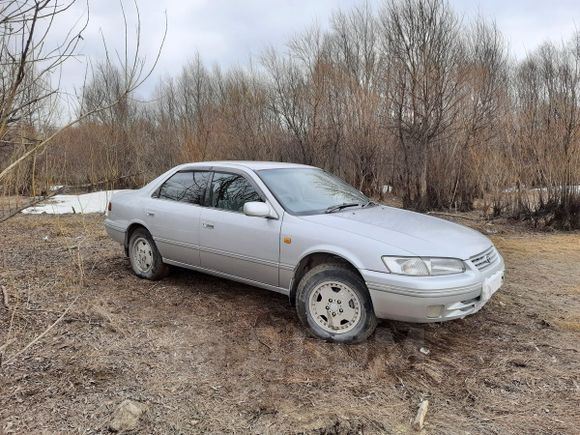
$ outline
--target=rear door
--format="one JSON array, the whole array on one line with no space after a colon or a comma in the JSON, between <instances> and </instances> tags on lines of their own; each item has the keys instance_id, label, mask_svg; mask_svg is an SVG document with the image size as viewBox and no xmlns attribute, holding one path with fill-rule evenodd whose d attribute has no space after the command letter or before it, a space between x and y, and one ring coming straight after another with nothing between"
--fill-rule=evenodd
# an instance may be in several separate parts
<instances>
[{"instance_id":1,"label":"rear door","mask_svg":"<svg viewBox=\"0 0 580 435\"><path fill-rule=\"evenodd\" d=\"M264 197L257 186L245 176L239 173L215 172L208 193L208 207L201 210L200 249L201 267L229 275L276 286L279 282L278 273L280 232L281 220L268 218L246 216L243 212L244 202L265 201Z\"/></svg>"},{"instance_id":2,"label":"rear door","mask_svg":"<svg viewBox=\"0 0 580 435\"><path fill-rule=\"evenodd\" d=\"M200 217L208 183L211 173L206 171L193 171L189 170L177 172L164 182L156 192L146 202L145 207L146 223L162 256L166 259L180 263L184 265L199 266L200 262L199 253L199 233Z\"/></svg>"}]
</instances>

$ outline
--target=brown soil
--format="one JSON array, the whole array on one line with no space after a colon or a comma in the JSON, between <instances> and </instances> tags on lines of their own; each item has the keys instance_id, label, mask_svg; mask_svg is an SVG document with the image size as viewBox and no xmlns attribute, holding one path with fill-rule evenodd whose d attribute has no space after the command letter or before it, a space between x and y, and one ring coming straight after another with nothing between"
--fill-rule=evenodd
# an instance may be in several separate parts
<instances>
[{"instance_id":1,"label":"brown soil","mask_svg":"<svg viewBox=\"0 0 580 435\"><path fill-rule=\"evenodd\" d=\"M412 433L411 421L422 398L430 399L425 431L429 433L575 433L580 425L580 233L531 233L505 226L493 226L492 237L507 261L507 283L482 311L463 320L425 326L385 321L367 343L349 346L326 343L306 336L285 296L179 269L158 283L136 279L120 247L108 239L102 227L102 216L65 216L17 216L0 225L0 282L7 295L8 308L4 306L0 294L0 347L4 359L0 371L0 433L105 433L116 406L127 398L145 403L148 409L139 423L138 433L250 432L255 433ZM59 318L68 307L65 317L24 352L20 352ZM467 220L486 230L489 226ZM420 352L422 346L430 351L427 356Z\"/></svg>"}]
</instances>

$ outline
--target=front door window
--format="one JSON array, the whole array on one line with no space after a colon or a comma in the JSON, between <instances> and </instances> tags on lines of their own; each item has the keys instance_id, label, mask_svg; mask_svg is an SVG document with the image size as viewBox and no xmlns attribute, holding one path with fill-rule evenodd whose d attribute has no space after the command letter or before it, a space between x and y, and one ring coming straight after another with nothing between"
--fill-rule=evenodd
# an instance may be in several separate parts
<instances>
[{"instance_id":1,"label":"front door window","mask_svg":"<svg viewBox=\"0 0 580 435\"><path fill-rule=\"evenodd\" d=\"M252 184L242 176L235 174L216 172L213 177L210 198L210 206L215 208L232 211L242 212L244 204L247 202L259 201L264 202Z\"/></svg>"}]
</instances>

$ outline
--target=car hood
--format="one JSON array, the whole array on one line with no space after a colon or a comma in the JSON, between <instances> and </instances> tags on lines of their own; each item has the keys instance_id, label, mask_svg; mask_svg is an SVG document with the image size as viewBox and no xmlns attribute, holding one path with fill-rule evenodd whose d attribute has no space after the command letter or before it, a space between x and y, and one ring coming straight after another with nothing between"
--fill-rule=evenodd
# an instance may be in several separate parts
<instances>
[{"instance_id":1,"label":"car hood","mask_svg":"<svg viewBox=\"0 0 580 435\"><path fill-rule=\"evenodd\" d=\"M489 239L476 231L461 225L430 216L405 210L380 205L363 209L348 209L330 214L303 216L305 220L379 241L407 252L407 255L451 257L464 260L489 248L492 244Z\"/></svg>"}]
</instances>

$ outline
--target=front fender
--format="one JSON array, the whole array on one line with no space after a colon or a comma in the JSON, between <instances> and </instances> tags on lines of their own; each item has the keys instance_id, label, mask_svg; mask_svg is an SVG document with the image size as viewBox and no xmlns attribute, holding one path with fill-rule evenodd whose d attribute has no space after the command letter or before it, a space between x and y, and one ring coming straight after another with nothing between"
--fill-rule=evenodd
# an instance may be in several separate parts
<instances>
[{"instance_id":1,"label":"front fender","mask_svg":"<svg viewBox=\"0 0 580 435\"><path fill-rule=\"evenodd\" d=\"M318 254L318 253L334 255L340 257L351 264L359 270L364 269L364 264L361 258L351 251L346 249L339 246L327 244L315 244L307 249L303 252L295 266L295 268L307 257L313 254Z\"/></svg>"}]
</instances>

